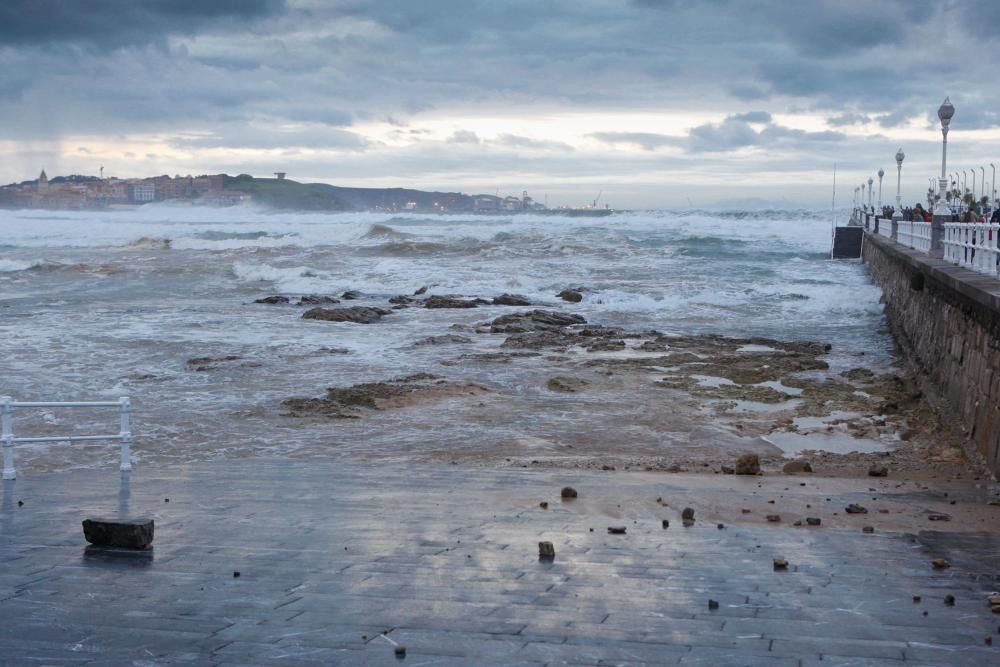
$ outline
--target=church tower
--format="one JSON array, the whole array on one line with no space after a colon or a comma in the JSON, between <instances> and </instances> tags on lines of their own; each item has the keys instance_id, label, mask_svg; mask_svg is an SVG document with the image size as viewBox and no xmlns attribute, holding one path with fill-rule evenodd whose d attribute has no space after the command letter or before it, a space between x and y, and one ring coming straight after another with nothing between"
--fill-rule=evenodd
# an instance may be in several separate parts
<instances>
[{"instance_id":1,"label":"church tower","mask_svg":"<svg viewBox=\"0 0 1000 667\"><path fill-rule=\"evenodd\" d=\"M37 181L37 191L44 192L48 190L48 178L44 169L43 169Z\"/></svg>"}]
</instances>

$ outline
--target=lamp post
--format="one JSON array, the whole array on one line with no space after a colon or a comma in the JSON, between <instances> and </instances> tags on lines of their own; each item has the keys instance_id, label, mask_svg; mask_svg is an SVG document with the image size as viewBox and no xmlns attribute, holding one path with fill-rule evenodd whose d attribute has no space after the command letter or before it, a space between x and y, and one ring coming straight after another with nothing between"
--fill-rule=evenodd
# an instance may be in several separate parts
<instances>
[{"instance_id":1,"label":"lamp post","mask_svg":"<svg viewBox=\"0 0 1000 667\"><path fill-rule=\"evenodd\" d=\"M975 170L973 167L970 171L972 176L972 187L971 192L974 200L976 197L976 179Z\"/></svg>"},{"instance_id":2,"label":"lamp post","mask_svg":"<svg viewBox=\"0 0 1000 667\"><path fill-rule=\"evenodd\" d=\"M884 169L880 168L877 173L879 180L878 203L878 209L881 210L882 206L882 184L884 173Z\"/></svg>"},{"instance_id":3,"label":"lamp post","mask_svg":"<svg viewBox=\"0 0 1000 667\"><path fill-rule=\"evenodd\" d=\"M941 124L942 132L942 153L941 174L939 184L940 196L939 207L940 205L942 215L948 215L950 212L946 210L945 195L945 189L947 184L946 177L946 164L947 138L950 127L950 123L955 113L955 109L947 96L938 110L938 116Z\"/></svg>"},{"instance_id":4,"label":"lamp post","mask_svg":"<svg viewBox=\"0 0 1000 667\"><path fill-rule=\"evenodd\" d=\"M981 186L982 196L985 196L986 191L985 188L985 166L980 166L981 174Z\"/></svg>"},{"instance_id":5,"label":"lamp post","mask_svg":"<svg viewBox=\"0 0 1000 667\"><path fill-rule=\"evenodd\" d=\"M861 186L860 185L861 191L861 205L864 209L865 203L864 205L865 199L865 186L863 182Z\"/></svg>"},{"instance_id":6,"label":"lamp post","mask_svg":"<svg viewBox=\"0 0 1000 667\"><path fill-rule=\"evenodd\" d=\"M896 206L897 210L901 210L901 168L905 155L901 147L900 147L896 153L895 158L897 165L897 183Z\"/></svg>"},{"instance_id":7,"label":"lamp post","mask_svg":"<svg viewBox=\"0 0 1000 667\"><path fill-rule=\"evenodd\" d=\"M996 168L994 163L990 163L992 174L991 196L991 200L996 200L996 191L995 182Z\"/></svg>"},{"instance_id":8,"label":"lamp post","mask_svg":"<svg viewBox=\"0 0 1000 667\"><path fill-rule=\"evenodd\" d=\"M873 195L873 190L872 185L874 181L873 177L869 177L867 182L869 191L868 202L869 207L873 206L872 205Z\"/></svg>"}]
</instances>

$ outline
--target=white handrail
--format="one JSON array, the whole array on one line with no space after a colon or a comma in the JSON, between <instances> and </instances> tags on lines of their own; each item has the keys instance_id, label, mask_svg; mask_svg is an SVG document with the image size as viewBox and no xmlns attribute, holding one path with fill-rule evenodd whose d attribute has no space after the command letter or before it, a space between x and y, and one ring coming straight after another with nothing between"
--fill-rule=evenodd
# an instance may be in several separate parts
<instances>
[{"instance_id":1,"label":"white handrail","mask_svg":"<svg viewBox=\"0 0 1000 667\"><path fill-rule=\"evenodd\" d=\"M3 449L3 464L2 479L16 479L16 471L14 465L14 446L19 443L40 442L119 440L121 445L120 471L131 471L130 450L132 441L131 424L131 403L129 397L121 397L116 401L76 402L17 402L8 397L0 397L0 443ZM118 434L108 435L72 435L15 437L13 430L13 410L20 408L109 408L118 407L120 418L120 430Z\"/></svg>"}]
</instances>

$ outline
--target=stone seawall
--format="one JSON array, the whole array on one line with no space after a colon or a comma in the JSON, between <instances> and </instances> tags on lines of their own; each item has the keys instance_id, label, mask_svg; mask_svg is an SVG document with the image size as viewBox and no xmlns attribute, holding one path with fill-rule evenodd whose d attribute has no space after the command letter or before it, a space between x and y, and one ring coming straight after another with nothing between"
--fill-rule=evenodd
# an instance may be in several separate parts
<instances>
[{"instance_id":1,"label":"stone seawall","mask_svg":"<svg viewBox=\"0 0 1000 667\"><path fill-rule=\"evenodd\" d=\"M898 345L920 372L929 393L945 412L944 419L963 431L974 454L980 456L994 475L1000 477L1000 282L933 258L873 234L865 234L863 256L875 283L883 290L887 319Z\"/></svg>"}]
</instances>

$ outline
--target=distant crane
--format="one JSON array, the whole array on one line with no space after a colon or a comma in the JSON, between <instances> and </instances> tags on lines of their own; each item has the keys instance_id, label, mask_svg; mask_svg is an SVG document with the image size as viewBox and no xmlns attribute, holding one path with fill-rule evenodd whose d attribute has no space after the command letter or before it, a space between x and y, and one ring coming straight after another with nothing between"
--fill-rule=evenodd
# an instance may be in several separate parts
<instances>
[{"instance_id":1,"label":"distant crane","mask_svg":"<svg viewBox=\"0 0 1000 667\"><path fill-rule=\"evenodd\" d=\"M603 190L601 190L593 202L592 207L596 209L598 207L598 203L603 193Z\"/></svg>"},{"instance_id":2,"label":"distant crane","mask_svg":"<svg viewBox=\"0 0 1000 667\"><path fill-rule=\"evenodd\" d=\"M103 175L104 167L103 165L99 167L100 173L100 179L103 180Z\"/></svg>"}]
</instances>

